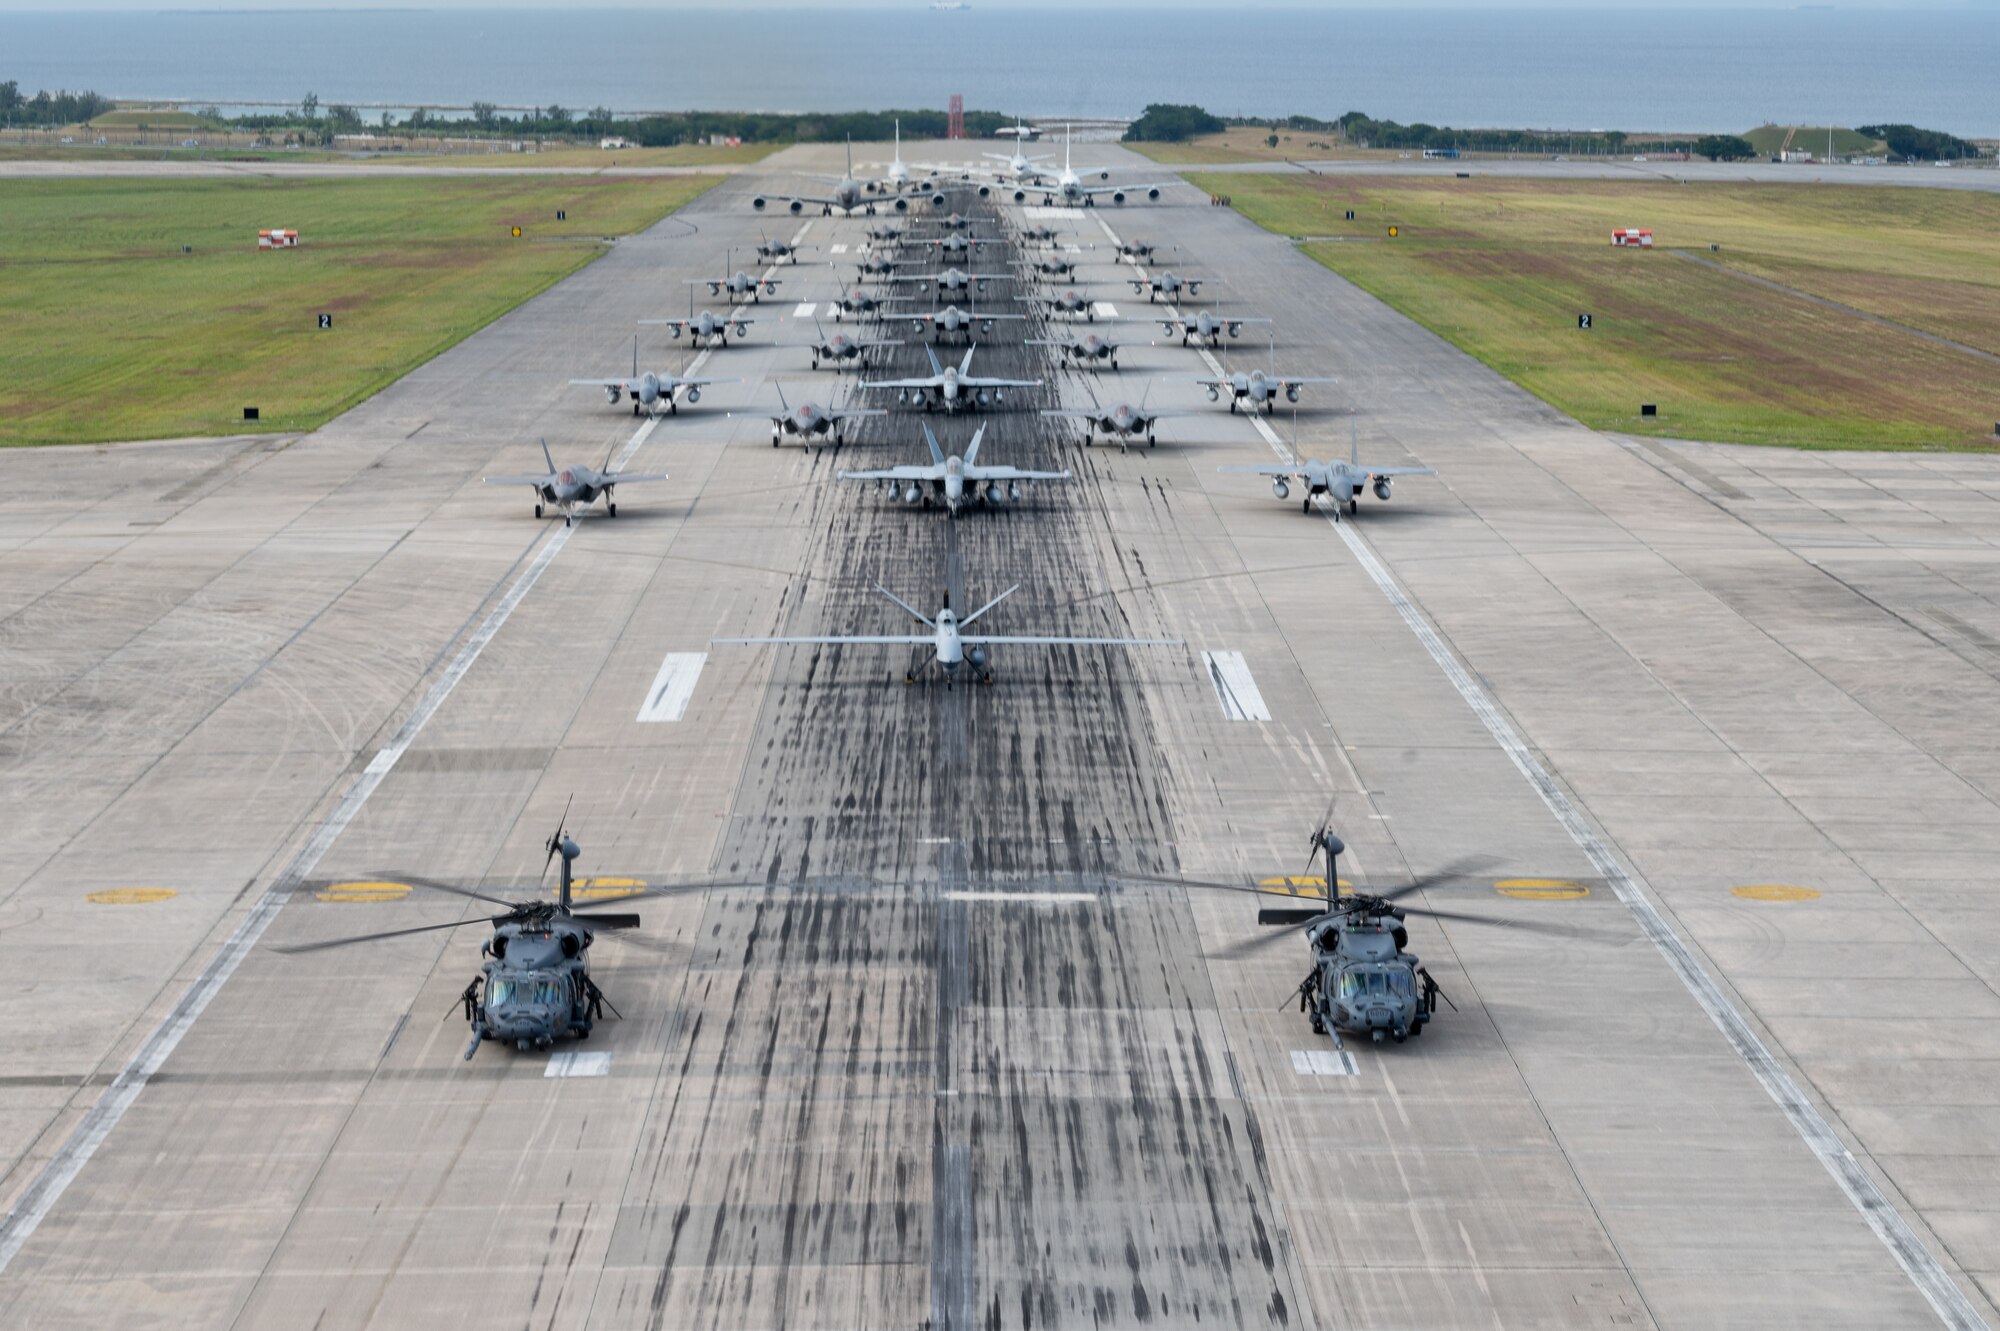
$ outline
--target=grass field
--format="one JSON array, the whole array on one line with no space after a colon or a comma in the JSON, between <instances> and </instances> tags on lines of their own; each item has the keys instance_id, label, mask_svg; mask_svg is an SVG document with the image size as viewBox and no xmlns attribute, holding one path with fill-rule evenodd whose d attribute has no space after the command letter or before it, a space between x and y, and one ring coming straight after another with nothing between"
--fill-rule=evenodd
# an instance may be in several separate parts
<instances>
[{"instance_id":1,"label":"grass field","mask_svg":"<svg viewBox=\"0 0 2000 1331\"><path fill-rule=\"evenodd\" d=\"M1826 154L1829 138L1829 127L1766 124L1742 135L1762 156L1774 155L1787 145L1813 152L1817 157ZM1831 130L1833 150L1836 155L1881 154L1886 152L1886 144L1857 133L1850 129L1836 127Z\"/></svg>"},{"instance_id":2,"label":"grass field","mask_svg":"<svg viewBox=\"0 0 2000 1331\"><path fill-rule=\"evenodd\" d=\"M7 318L0 323L0 445L89 442L312 428L373 393L604 252L599 238L639 231L715 183L713 177L623 179L593 176L543 178L119 180L11 181L0 193L0 289L7 291ZM299 250L257 252L257 231L276 226L299 230ZM260 423L241 421L246 404L260 407ZM334 316L331 332L316 328L321 312Z\"/></svg>"},{"instance_id":3,"label":"grass field","mask_svg":"<svg viewBox=\"0 0 2000 1331\"><path fill-rule=\"evenodd\" d=\"M1330 133L1279 130L1280 142L1275 150L1268 145L1269 128L1235 127L1221 134L1201 136L1183 143L1134 142L1121 145L1155 161L1171 165L1201 165L1246 161L1394 159L1394 152L1337 147Z\"/></svg>"},{"instance_id":4,"label":"grass field","mask_svg":"<svg viewBox=\"0 0 2000 1331\"><path fill-rule=\"evenodd\" d=\"M1841 186L1408 178L1362 181L1329 176L1191 177L1199 188L1228 191L1245 215L1280 233L1329 238L1305 243L1311 256L1560 409L1596 428L1713 440L1817 447L1982 448L2000 410L2000 364L1744 279L1748 273L2000 355L2000 198L1983 192ZM1657 240L1653 251L1613 249L1608 240L1616 226L1648 226ZM1642 401L1660 404L1657 419L1637 415ZM1591 331L1576 326L1585 311L1594 316ZM1691 262L1675 248L1719 266Z\"/></svg>"}]
</instances>

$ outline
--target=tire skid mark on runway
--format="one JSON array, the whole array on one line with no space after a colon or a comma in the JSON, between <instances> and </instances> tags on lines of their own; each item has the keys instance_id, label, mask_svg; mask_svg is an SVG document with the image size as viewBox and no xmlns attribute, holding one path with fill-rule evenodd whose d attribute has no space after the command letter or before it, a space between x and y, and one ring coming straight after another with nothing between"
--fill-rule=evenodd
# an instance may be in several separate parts
<instances>
[{"instance_id":1,"label":"tire skid mark on runway","mask_svg":"<svg viewBox=\"0 0 2000 1331\"><path fill-rule=\"evenodd\" d=\"M1188 958L1197 935L1180 894L1125 893L1064 908L947 895L1113 871L1172 871L1174 833L1151 709L1136 675L1158 673L1151 656L1114 649L1016 649L995 654L996 685L900 682L911 658L893 647L777 647L730 819L712 869L719 875L828 886L709 898L670 1071L655 1101L613 1245L617 1265L648 1273L612 1314L674 1327L781 1323L853 1296L861 1269L871 1321L935 1327L1046 1325L1117 1313L1116 1320L1263 1322L1303 1303L1288 1270L1274 1271L1265 1234L1275 1226L1258 1125L1222 1070L1222 1034L1206 972ZM904 617L872 585L876 581L928 612L947 585L962 612L1021 582L994 628L1122 633L1157 627L1155 593L1109 594L1134 582L1104 494L1117 480L1032 410L1055 400L1048 387L982 416L928 419L950 449L988 422L982 456L1026 467L1075 468L1077 481L1034 486L1020 502L951 519L830 478L801 500L809 535L773 633L884 632ZM842 465L888 465L921 457L920 411L860 421L830 457ZM974 368L988 374L1056 380L1037 348L981 344ZM882 378L929 370L915 342L884 357ZM991 282L981 307L1011 305L1012 280ZM1098 1242L1050 1243L1051 1234L1102 1236Z\"/></svg>"},{"instance_id":2,"label":"tire skid mark on runway","mask_svg":"<svg viewBox=\"0 0 2000 1331\"><path fill-rule=\"evenodd\" d=\"M1772 1055L1740 1011L1655 906L1651 898L1535 754L1479 678L1445 640L1350 522L1340 522L1336 509L1322 508L1324 516L1452 685L1579 848L1585 853L1693 998L1698 1003L1941 1320L1956 1331L1984 1330L1988 1324L1778 1059ZM1280 461L1290 461L1290 450L1270 425L1253 411L1247 418ZM1212 374L1224 373L1208 348L1196 348ZM1119 237L1100 216L1097 223L1115 246Z\"/></svg>"}]
</instances>

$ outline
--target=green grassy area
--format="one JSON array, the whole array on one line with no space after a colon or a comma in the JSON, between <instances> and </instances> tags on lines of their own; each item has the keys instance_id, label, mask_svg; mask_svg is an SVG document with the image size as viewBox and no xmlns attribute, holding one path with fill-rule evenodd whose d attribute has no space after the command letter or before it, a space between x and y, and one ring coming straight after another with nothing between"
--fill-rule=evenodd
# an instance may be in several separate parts
<instances>
[{"instance_id":1,"label":"green grassy area","mask_svg":"<svg viewBox=\"0 0 2000 1331\"><path fill-rule=\"evenodd\" d=\"M196 113L171 109L138 109L126 108L103 113L84 126L77 127L80 132L92 129L136 129L144 125L157 130L178 129L212 129L220 127L218 122Z\"/></svg>"},{"instance_id":2,"label":"green grassy area","mask_svg":"<svg viewBox=\"0 0 2000 1331\"><path fill-rule=\"evenodd\" d=\"M603 253L601 238L640 230L714 184L715 177L634 178L576 177L12 181L0 193L0 289L6 290L8 316L0 325L0 445L88 442L314 428ZM275 226L299 231L299 250L259 253L256 232ZM259 406L261 422L242 422L245 405ZM330 332L316 327L321 312L334 316Z\"/></svg>"},{"instance_id":3,"label":"green grassy area","mask_svg":"<svg viewBox=\"0 0 2000 1331\"><path fill-rule=\"evenodd\" d=\"M1829 126L1800 126L1771 124L1761 126L1742 135L1762 156L1774 155L1789 142L1790 147L1809 150L1819 157L1827 152ZM1869 138L1850 129L1834 127L1832 131L1833 153L1843 156L1886 153L1886 146L1882 141Z\"/></svg>"},{"instance_id":4,"label":"green grassy area","mask_svg":"<svg viewBox=\"0 0 2000 1331\"><path fill-rule=\"evenodd\" d=\"M1231 193L1236 207L1273 231L1325 238L1304 245L1317 260L1560 409L1595 428L1734 442L1863 448L1982 447L2000 409L2000 365L1744 279L1750 273L2000 355L2000 197L1972 191L1813 185L1404 178L1362 181L1333 176L1191 176L1197 187ZM1656 234L1653 251L1615 249L1608 242L1617 226L1648 227ZM1657 419L1638 416L1642 401L1660 405ZM1591 331L1576 326L1585 311L1594 317Z\"/></svg>"}]
</instances>

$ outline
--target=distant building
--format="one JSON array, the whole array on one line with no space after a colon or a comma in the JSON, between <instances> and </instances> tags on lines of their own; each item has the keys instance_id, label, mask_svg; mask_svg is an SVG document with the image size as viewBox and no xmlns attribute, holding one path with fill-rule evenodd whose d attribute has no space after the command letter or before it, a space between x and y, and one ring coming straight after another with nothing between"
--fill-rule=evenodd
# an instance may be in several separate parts
<instances>
[{"instance_id":1,"label":"distant building","mask_svg":"<svg viewBox=\"0 0 2000 1331\"><path fill-rule=\"evenodd\" d=\"M1811 163L1815 160L1814 155L1809 149L1785 149L1780 153L1779 160L1784 163Z\"/></svg>"},{"instance_id":2,"label":"distant building","mask_svg":"<svg viewBox=\"0 0 2000 1331\"><path fill-rule=\"evenodd\" d=\"M624 137L612 136L600 139L600 150L617 150L626 148L630 145Z\"/></svg>"},{"instance_id":3,"label":"distant building","mask_svg":"<svg viewBox=\"0 0 2000 1331\"><path fill-rule=\"evenodd\" d=\"M1649 229L1637 228L1619 228L1612 231L1612 244L1616 247L1640 247L1649 248L1653 246L1653 234Z\"/></svg>"}]
</instances>

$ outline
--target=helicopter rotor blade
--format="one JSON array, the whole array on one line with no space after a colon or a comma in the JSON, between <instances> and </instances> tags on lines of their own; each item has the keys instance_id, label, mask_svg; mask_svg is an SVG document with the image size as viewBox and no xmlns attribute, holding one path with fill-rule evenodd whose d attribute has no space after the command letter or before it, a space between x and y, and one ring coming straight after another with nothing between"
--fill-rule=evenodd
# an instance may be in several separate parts
<instances>
[{"instance_id":1,"label":"helicopter rotor blade","mask_svg":"<svg viewBox=\"0 0 2000 1331\"><path fill-rule=\"evenodd\" d=\"M272 950L285 954L298 954L422 933L451 929L479 924L494 925L513 918L512 914L503 916L479 917L439 924L435 924L303 944L277 946Z\"/></svg>"},{"instance_id":2,"label":"helicopter rotor blade","mask_svg":"<svg viewBox=\"0 0 2000 1331\"><path fill-rule=\"evenodd\" d=\"M595 927L609 929L635 929L640 927L641 919L636 913L624 912L593 913L584 911L570 911L570 917L590 924Z\"/></svg>"},{"instance_id":3,"label":"helicopter rotor blade","mask_svg":"<svg viewBox=\"0 0 2000 1331\"><path fill-rule=\"evenodd\" d=\"M384 881L472 898L511 909L518 907L516 902L461 886L447 883L417 875L392 871L376 871L378 877Z\"/></svg>"},{"instance_id":4,"label":"helicopter rotor blade","mask_svg":"<svg viewBox=\"0 0 2000 1331\"><path fill-rule=\"evenodd\" d=\"M1436 870L1415 876L1410 883L1376 892L1369 892L1361 888L1354 889L1358 894L1373 895L1384 901L1392 901L1433 886L1466 878L1491 868L1500 861L1488 856L1468 856L1452 862Z\"/></svg>"}]
</instances>

